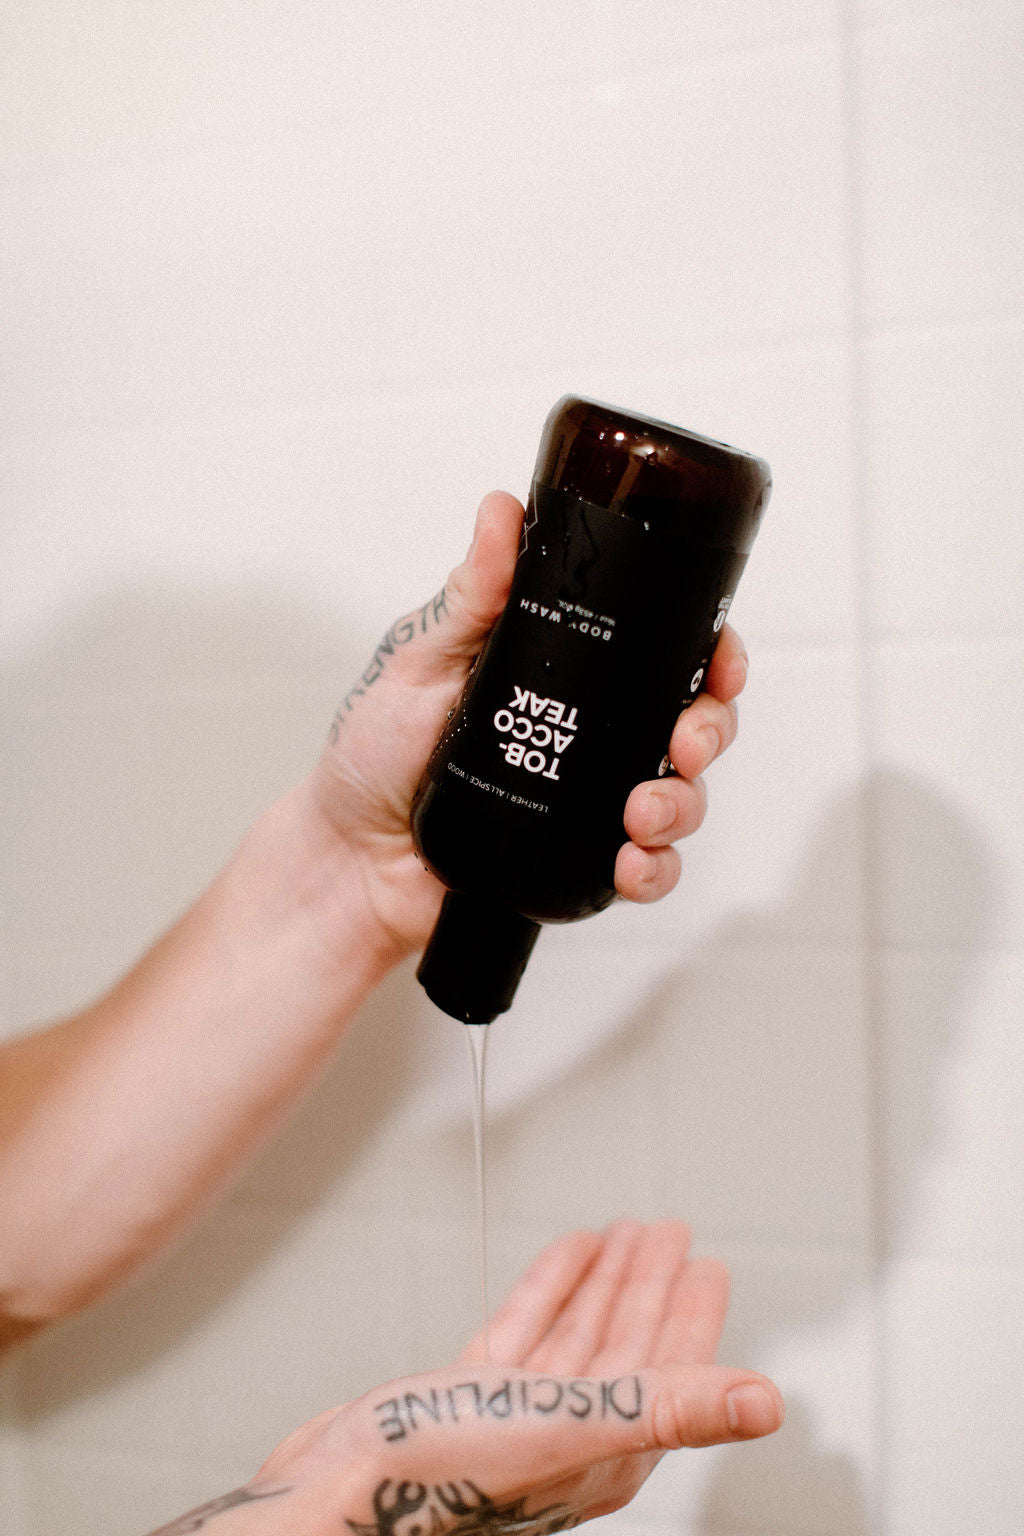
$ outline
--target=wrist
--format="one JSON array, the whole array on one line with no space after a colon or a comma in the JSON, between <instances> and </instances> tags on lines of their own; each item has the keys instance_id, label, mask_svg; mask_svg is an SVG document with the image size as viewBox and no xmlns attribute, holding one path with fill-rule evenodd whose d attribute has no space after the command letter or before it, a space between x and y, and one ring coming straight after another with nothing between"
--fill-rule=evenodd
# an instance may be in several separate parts
<instances>
[{"instance_id":1,"label":"wrist","mask_svg":"<svg viewBox=\"0 0 1024 1536\"><path fill-rule=\"evenodd\" d=\"M287 1493L278 1503L281 1536L338 1536L354 1521L372 1521L374 1516L373 1493L388 1473L378 1448L360 1431L358 1410L355 1425L352 1416L358 1405L350 1403L323 1412L285 1437L246 1486L252 1492L280 1488Z\"/></svg>"},{"instance_id":2,"label":"wrist","mask_svg":"<svg viewBox=\"0 0 1024 1536\"><path fill-rule=\"evenodd\" d=\"M280 797L252 825L224 874L228 884L250 907L254 927L276 935L293 934L304 947L313 973L354 998L369 993L409 950L379 919L368 888L365 861L325 819L307 780Z\"/></svg>"}]
</instances>

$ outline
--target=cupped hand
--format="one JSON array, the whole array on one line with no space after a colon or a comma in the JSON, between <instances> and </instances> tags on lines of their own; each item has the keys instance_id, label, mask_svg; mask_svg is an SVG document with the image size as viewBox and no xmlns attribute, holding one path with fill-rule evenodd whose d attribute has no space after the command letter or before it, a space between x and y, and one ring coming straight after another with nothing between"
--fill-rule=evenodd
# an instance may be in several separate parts
<instances>
[{"instance_id":1,"label":"cupped hand","mask_svg":"<svg viewBox=\"0 0 1024 1536\"><path fill-rule=\"evenodd\" d=\"M689 1257L690 1232L681 1222L618 1222L602 1234L575 1232L546 1248L511 1292L487 1332L476 1337L455 1366L389 1383L312 1421L282 1443L229 1508L235 1512L218 1530L268 1536L309 1536L343 1532L350 1536L544 1536L619 1508L632 1498L666 1450L753 1439L778 1429L784 1413L777 1387L756 1372L712 1365L728 1302L728 1274L716 1260Z\"/></svg>"},{"instance_id":2,"label":"cupped hand","mask_svg":"<svg viewBox=\"0 0 1024 1536\"><path fill-rule=\"evenodd\" d=\"M408 828L412 799L427 760L478 653L505 604L512 580L524 511L513 495L495 491L482 500L469 552L437 595L390 627L367 666L339 704L322 757L305 787L317 823L354 864L367 903L395 956L423 945L434 923L444 890L416 860ZM624 829L628 838L618 855L614 878L619 895L639 903L660 899L676 884L680 865L673 843L697 830L703 819L707 801L701 774L736 735L736 698L744 686L747 664L741 641L728 625L723 628L701 695L678 719L669 749L673 775L635 787L625 808Z\"/></svg>"}]
</instances>

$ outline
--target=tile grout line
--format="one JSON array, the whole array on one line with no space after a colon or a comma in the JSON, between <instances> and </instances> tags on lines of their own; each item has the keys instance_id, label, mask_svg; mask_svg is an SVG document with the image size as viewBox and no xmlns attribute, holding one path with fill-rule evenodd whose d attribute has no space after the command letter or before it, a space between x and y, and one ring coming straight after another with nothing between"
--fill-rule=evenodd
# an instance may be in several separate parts
<instances>
[{"instance_id":1,"label":"tile grout line","mask_svg":"<svg viewBox=\"0 0 1024 1536\"><path fill-rule=\"evenodd\" d=\"M884 1296L889 1200L886 1148L884 1021L880 962L880 885L877 864L876 808L870 780L878 759L877 721L877 678L873 660L872 586L870 543L865 345L870 329L866 316L864 253L864 192L859 170L859 112L862 82L858 53L859 35L856 0L842 0L840 54L846 263L848 287L847 382L851 443L851 477L854 505L852 562L855 591L855 636L857 652L857 720L865 789L858 826L861 896L860 940L867 1099L868 1194L871 1224L875 1486L871 1491L872 1527L881 1536L889 1529L891 1511L887 1366L890 1357L888 1319Z\"/></svg>"}]
</instances>

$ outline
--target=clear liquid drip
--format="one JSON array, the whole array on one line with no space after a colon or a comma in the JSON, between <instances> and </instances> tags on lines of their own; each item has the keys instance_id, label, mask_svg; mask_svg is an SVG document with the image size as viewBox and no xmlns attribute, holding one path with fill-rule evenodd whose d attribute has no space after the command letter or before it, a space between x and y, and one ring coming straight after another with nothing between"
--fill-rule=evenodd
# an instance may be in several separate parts
<instances>
[{"instance_id":1,"label":"clear liquid drip","mask_svg":"<svg viewBox=\"0 0 1024 1536\"><path fill-rule=\"evenodd\" d=\"M478 1255L480 1299L485 1357L490 1362L487 1245L487 1225L484 1130L486 1052L490 1025L464 1025L472 1066L474 1090L473 1103L473 1115L479 1230Z\"/></svg>"}]
</instances>

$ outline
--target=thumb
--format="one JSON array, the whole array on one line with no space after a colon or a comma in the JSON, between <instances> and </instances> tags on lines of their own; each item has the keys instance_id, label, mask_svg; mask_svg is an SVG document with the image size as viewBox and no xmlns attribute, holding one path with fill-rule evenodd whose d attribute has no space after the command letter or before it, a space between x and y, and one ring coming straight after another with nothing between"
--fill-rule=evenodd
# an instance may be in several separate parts
<instances>
[{"instance_id":1,"label":"thumb","mask_svg":"<svg viewBox=\"0 0 1024 1536\"><path fill-rule=\"evenodd\" d=\"M535 1412L550 1412L549 1403L560 1393L559 1407L576 1423L580 1435L574 1446L566 1441L563 1449L570 1452L580 1465L621 1455L700 1447L761 1437L779 1429L785 1413L781 1394L769 1379L755 1372L715 1365L692 1365L643 1370L614 1378L547 1381L538 1377L532 1398ZM511 1393L523 1396L521 1387L514 1386Z\"/></svg>"},{"instance_id":2,"label":"thumb","mask_svg":"<svg viewBox=\"0 0 1024 1536\"><path fill-rule=\"evenodd\" d=\"M686 1447L698 1447L762 1437L780 1429L785 1413L783 1398L775 1384L761 1374L719 1366L673 1367L639 1373L646 1392L645 1432L650 1435L650 1449L671 1450Z\"/></svg>"},{"instance_id":3,"label":"thumb","mask_svg":"<svg viewBox=\"0 0 1024 1536\"><path fill-rule=\"evenodd\" d=\"M683 1366L645 1370L612 1378L563 1378L489 1367L467 1372L465 1366L390 1384L386 1398L373 1404L378 1434L389 1443L400 1443L407 1475L428 1477L441 1441L450 1449L457 1438L466 1459L466 1475L537 1482L578 1473L597 1462L624 1456L752 1439L774 1432L785 1416L781 1395L772 1382L757 1373L720 1366Z\"/></svg>"},{"instance_id":4,"label":"thumb","mask_svg":"<svg viewBox=\"0 0 1024 1536\"><path fill-rule=\"evenodd\" d=\"M475 657L506 603L513 575L525 510L516 498L507 492L495 491L485 496L478 510L472 543L462 563L453 570L444 588L446 622L435 629L436 642L444 656L460 663Z\"/></svg>"}]
</instances>

